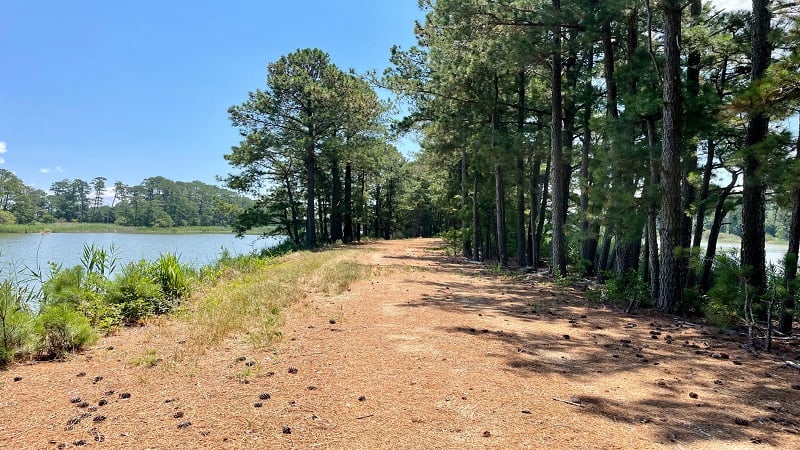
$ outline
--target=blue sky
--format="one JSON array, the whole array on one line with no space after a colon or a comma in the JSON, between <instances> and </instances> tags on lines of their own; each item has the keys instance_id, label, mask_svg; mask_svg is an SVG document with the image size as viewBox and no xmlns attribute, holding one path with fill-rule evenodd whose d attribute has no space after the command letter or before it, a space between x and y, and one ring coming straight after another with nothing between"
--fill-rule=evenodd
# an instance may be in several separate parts
<instances>
[{"instance_id":1,"label":"blue sky","mask_svg":"<svg viewBox=\"0 0 800 450\"><path fill-rule=\"evenodd\" d=\"M415 0L303 0L293 2L256 0L203 1L166 0L122 1L78 0L2 0L0 8L0 167L15 172L25 183L45 190L56 180L79 178L88 181L97 176L107 177L109 185L118 180L134 185L151 176L163 176L175 180L215 183L215 176L227 174L230 169L223 157L240 139L227 117L227 107L245 101L248 91L265 86L266 64L299 48L318 47L330 54L333 62L343 69L353 68L360 72L388 67L389 48L395 43L406 47L414 44L414 20L423 18Z\"/></svg>"}]
</instances>

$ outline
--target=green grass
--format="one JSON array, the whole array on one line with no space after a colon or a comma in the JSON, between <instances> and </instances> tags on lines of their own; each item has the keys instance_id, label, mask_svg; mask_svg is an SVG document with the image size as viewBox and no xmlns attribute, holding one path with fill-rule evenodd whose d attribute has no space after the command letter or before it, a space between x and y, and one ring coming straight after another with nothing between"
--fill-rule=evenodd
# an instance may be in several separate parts
<instances>
[{"instance_id":1,"label":"green grass","mask_svg":"<svg viewBox=\"0 0 800 450\"><path fill-rule=\"evenodd\" d=\"M329 293L339 293L347 289L351 283L368 275L368 268L356 262L363 252L344 249L316 252L298 252L249 266L247 271L243 273L241 263L231 268L231 275L219 277L217 283L198 292L192 305L182 318L191 324L190 341L198 349L210 347L237 333L246 333L253 347L263 347L281 338L282 312L289 305L305 296L310 291Z\"/></svg>"},{"instance_id":2,"label":"green grass","mask_svg":"<svg viewBox=\"0 0 800 450\"><path fill-rule=\"evenodd\" d=\"M59 223L45 224L37 223L35 224L6 224L0 225L0 233L40 233L44 232L61 233L125 233L148 234L223 234L232 233L232 228L221 226L197 226L175 227L144 227L124 226L113 224L91 223ZM247 234L263 234L271 230L265 227L249 231Z\"/></svg>"}]
</instances>

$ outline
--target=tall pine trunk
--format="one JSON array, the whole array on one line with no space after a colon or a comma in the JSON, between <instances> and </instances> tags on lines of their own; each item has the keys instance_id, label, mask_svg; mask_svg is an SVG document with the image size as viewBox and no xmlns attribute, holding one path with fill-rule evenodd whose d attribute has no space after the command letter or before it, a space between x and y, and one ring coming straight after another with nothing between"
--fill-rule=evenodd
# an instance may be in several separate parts
<instances>
[{"instance_id":1,"label":"tall pine trunk","mask_svg":"<svg viewBox=\"0 0 800 450\"><path fill-rule=\"evenodd\" d=\"M646 123L647 131L648 144L650 151L650 186L648 210L647 225L647 241L648 252L647 256L649 263L649 278L651 298L654 304L657 304L660 290L660 273L658 239L657 221L659 205L658 204L658 187L660 182L659 177L660 176L655 123L653 119L648 119Z\"/></svg>"},{"instance_id":2,"label":"tall pine trunk","mask_svg":"<svg viewBox=\"0 0 800 450\"><path fill-rule=\"evenodd\" d=\"M352 163L347 161L345 168L345 186L344 199L344 242L349 243L353 242L354 239L353 234L353 215L352 192Z\"/></svg>"},{"instance_id":3,"label":"tall pine trunk","mask_svg":"<svg viewBox=\"0 0 800 450\"><path fill-rule=\"evenodd\" d=\"M473 260L478 261L481 259L480 243L481 243L479 226L480 226L478 203L478 177L476 173L473 179L472 211L472 240L474 247L473 255Z\"/></svg>"},{"instance_id":4,"label":"tall pine trunk","mask_svg":"<svg viewBox=\"0 0 800 450\"><path fill-rule=\"evenodd\" d=\"M798 253L800 250L800 185L795 185L792 191L792 210L790 222L789 239L787 253L785 259L786 296L783 301L783 306L779 324L779 331L785 334L792 332L792 325L795 306L795 300L796 290L795 286L798 268ZM795 164L800 164L800 133L796 145L796 149Z\"/></svg>"},{"instance_id":5,"label":"tall pine trunk","mask_svg":"<svg viewBox=\"0 0 800 450\"><path fill-rule=\"evenodd\" d=\"M343 240L342 221L343 223L342 192L339 161L337 157L334 157L331 166L332 188L331 211L330 225L331 241Z\"/></svg>"},{"instance_id":6,"label":"tall pine trunk","mask_svg":"<svg viewBox=\"0 0 800 450\"><path fill-rule=\"evenodd\" d=\"M580 214L581 218L580 233L580 254L583 270L583 276L594 276L598 244L599 224L595 219L590 219L590 202L589 193L591 186L590 157L592 133L591 126L591 121L593 102L590 100L584 109L583 122L584 131L582 141L580 171ZM588 55L587 70L590 74L593 67L594 53L591 47ZM586 81L585 89L590 93L593 89L591 78Z\"/></svg>"},{"instance_id":7,"label":"tall pine trunk","mask_svg":"<svg viewBox=\"0 0 800 450\"><path fill-rule=\"evenodd\" d=\"M314 140L312 127L310 142L306 148L305 162L306 168L306 187L307 191L306 214L305 246L308 248L313 248L317 246L316 233L315 200L316 176L316 160Z\"/></svg>"},{"instance_id":8,"label":"tall pine trunk","mask_svg":"<svg viewBox=\"0 0 800 450\"><path fill-rule=\"evenodd\" d=\"M682 2L677 0L662 1L664 18L664 51L665 55L663 89L663 130L660 184L661 212L659 296L656 307L662 311L671 312L682 306L683 284L681 269L681 257L678 251L681 244L682 211L681 206L681 157L682 127L681 74L680 58L681 12Z\"/></svg>"},{"instance_id":9,"label":"tall pine trunk","mask_svg":"<svg viewBox=\"0 0 800 450\"><path fill-rule=\"evenodd\" d=\"M743 160L743 184L741 264L750 268L748 281L755 289L757 293L763 293L766 289L765 220L765 204L766 184L759 172L761 165L761 157L755 147L765 141L768 133L769 116L762 112L752 112L749 116L745 145L746 151ZM753 0L753 8L751 33L752 59L751 81L756 82L762 77L769 65L770 55L768 36L770 25L770 13L768 9L769 0Z\"/></svg>"},{"instance_id":10,"label":"tall pine trunk","mask_svg":"<svg viewBox=\"0 0 800 450\"><path fill-rule=\"evenodd\" d=\"M461 196L461 209L460 213L461 217L461 227L462 233L466 233L462 236L463 245L462 256L468 258L472 257L471 237L466 234L468 228L467 215L467 154L465 149L462 149L461 154L460 180Z\"/></svg>"},{"instance_id":11,"label":"tall pine trunk","mask_svg":"<svg viewBox=\"0 0 800 450\"><path fill-rule=\"evenodd\" d=\"M537 240L537 229L539 214L539 198L541 189L539 188L540 182L541 159L537 157L533 161L530 174L530 226L530 253L528 263L534 270L538 268L540 258L539 247Z\"/></svg>"},{"instance_id":12,"label":"tall pine trunk","mask_svg":"<svg viewBox=\"0 0 800 450\"><path fill-rule=\"evenodd\" d=\"M516 188L516 243L517 262L520 267L526 266L525 209L525 172L524 159L522 155L522 149L517 149L518 155L515 160ZM526 79L524 69L518 72L518 105L517 126L519 134L522 135L524 131L525 119L525 83Z\"/></svg>"},{"instance_id":13,"label":"tall pine trunk","mask_svg":"<svg viewBox=\"0 0 800 450\"><path fill-rule=\"evenodd\" d=\"M567 199L563 188L567 175L563 152L562 133L563 124L562 95L562 68L560 15L561 7L561 0L551 0L556 14L556 22L553 27L553 43L551 84L552 104L551 137L551 183L552 187L551 222L552 227L551 258L550 266L553 273L564 275L567 269L566 254L566 240L565 231Z\"/></svg>"}]
</instances>

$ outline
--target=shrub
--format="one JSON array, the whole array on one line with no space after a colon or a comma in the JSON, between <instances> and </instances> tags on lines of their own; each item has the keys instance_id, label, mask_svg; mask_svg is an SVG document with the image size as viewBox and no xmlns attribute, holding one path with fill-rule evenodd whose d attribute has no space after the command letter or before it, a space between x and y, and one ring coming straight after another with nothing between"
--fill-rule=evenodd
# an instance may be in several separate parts
<instances>
[{"instance_id":1,"label":"shrub","mask_svg":"<svg viewBox=\"0 0 800 450\"><path fill-rule=\"evenodd\" d=\"M150 265L151 274L160 287L163 295L166 300L173 303L188 294L191 288L190 275L191 270L188 266L181 264L177 256L168 253L160 255L158 259Z\"/></svg>"},{"instance_id":2,"label":"shrub","mask_svg":"<svg viewBox=\"0 0 800 450\"><path fill-rule=\"evenodd\" d=\"M150 267L144 260L137 263L130 263L124 266L120 274L110 283L106 297L109 302L117 307L122 320L128 323L135 323L154 314L160 314L171 310L171 303L165 299L159 284L152 275Z\"/></svg>"},{"instance_id":3,"label":"shrub","mask_svg":"<svg viewBox=\"0 0 800 450\"><path fill-rule=\"evenodd\" d=\"M105 292L109 281L101 274L97 272L86 272L83 266L76 266L68 269L54 268L50 279L45 281L42 289L44 294L43 304L47 305L66 304L70 305L76 310L84 314L93 326L103 330L107 330L119 325L120 319L118 308L106 300Z\"/></svg>"},{"instance_id":4,"label":"shrub","mask_svg":"<svg viewBox=\"0 0 800 450\"><path fill-rule=\"evenodd\" d=\"M17 223L17 219L15 215L9 211L4 210L0 210L0 224L15 224Z\"/></svg>"},{"instance_id":5,"label":"shrub","mask_svg":"<svg viewBox=\"0 0 800 450\"><path fill-rule=\"evenodd\" d=\"M90 325L89 319L79 312L75 310L73 306L65 303L50 305L45 305L40 311L34 322L34 332L38 340L37 349L40 354L47 357L56 358L63 357L66 353L78 350L95 342L97 338Z\"/></svg>"},{"instance_id":6,"label":"shrub","mask_svg":"<svg viewBox=\"0 0 800 450\"><path fill-rule=\"evenodd\" d=\"M18 289L9 280L0 281L0 367L13 360L16 355L27 351L27 344L30 339L30 327L32 319L31 314L22 306Z\"/></svg>"},{"instance_id":7,"label":"shrub","mask_svg":"<svg viewBox=\"0 0 800 450\"><path fill-rule=\"evenodd\" d=\"M441 238L444 242L447 255L458 255L462 252L464 244L464 230L460 229L450 229L439 234Z\"/></svg>"},{"instance_id":8,"label":"shrub","mask_svg":"<svg viewBox=\"0 0 800 450\"><path fill-rule=\"evenodd\" d=\"M622 307L627 311L640 307L650 306L651 302L651 297L648 284L639 278L634 271L631 271L624 275L617 275L609 279L606 283L603 292L603 300L612 304Z\"/></svg>"}]
</instances>

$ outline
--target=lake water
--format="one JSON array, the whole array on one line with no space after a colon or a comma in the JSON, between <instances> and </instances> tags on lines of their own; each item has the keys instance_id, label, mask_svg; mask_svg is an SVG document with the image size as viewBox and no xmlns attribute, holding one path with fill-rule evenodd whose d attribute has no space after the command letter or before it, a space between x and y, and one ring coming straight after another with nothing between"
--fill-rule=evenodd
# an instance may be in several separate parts
<instances>
[{"instance_id":1,"label":"lake water","mask_svg":"<svg viewBox=\"0 0 800 450\"><path fill-rule=\"evenodd\" d=\"M781 261L785 256L788 246L785 244L772 244L768 243L765 245L766 257L766 261L767 265L774 264L779 267ZM717 243L717 254L735 249L737 258L739 256L740 250L740 243Z\"/></svg>"},{"instance_id":2,"label":"lake water","mask_svg":"<svg viewBox=\"0 0 800 450\"><path fill-rule=\"evenodd\" d=\"M0 234L0 278L8 278L8 274L29 268L42 267L47 275L47 262L54 262L67 267L79 265L85 244L108 249L113 243L118 259L118 267L127 262L144 259L150 261L157 259L160 255L169 252L179 257L180 261L195 267L211 264L218 260L224 248L232 255L246 254L279 244L281 240L277 238L260 238L256 236L245 236L239 239L232 234L140 234L114 233L51 233L47 234L32 233L28 234Z\"/></svg>"}]
</instances>

